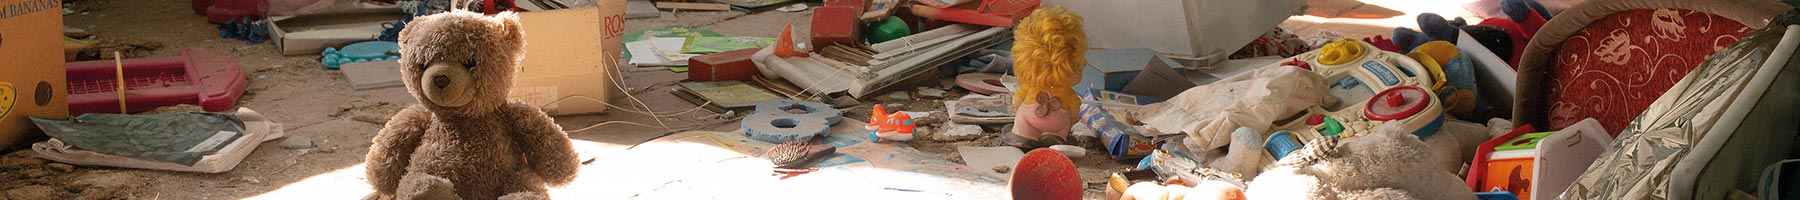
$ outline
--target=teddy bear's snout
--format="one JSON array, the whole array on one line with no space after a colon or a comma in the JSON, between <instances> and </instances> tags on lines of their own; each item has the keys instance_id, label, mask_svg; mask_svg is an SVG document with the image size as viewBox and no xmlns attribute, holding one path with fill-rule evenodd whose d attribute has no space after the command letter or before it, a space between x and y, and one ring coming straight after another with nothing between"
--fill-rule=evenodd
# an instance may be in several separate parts
<instances>
[{"instance_id":1,"label":"teddy bear's snout","mask_svg":"<svg viewBox=\"0 0 1800 200\"><path fill-rule=\"evenodd\" d=\"M448 64L440 64L431 64L420 74L419 89L423 94L423 99L439 106L452 107L459 107L473 100L475 95L472 91L474 88L472 74L466 69Z\"/></svg>"},{"instance_id":2,"label":"teddy bear's snout","mask_svg":"<svg viewBox=\"0 0 1800 200\"><path fill-rule=\"evenodd\" d=\"M436 88L440 88L440 89L448 87L451 82L450 81L448 76L444 75L436 75L438 76L433 76L432 79L433 84Z\"/></svg>"}]
</instances>

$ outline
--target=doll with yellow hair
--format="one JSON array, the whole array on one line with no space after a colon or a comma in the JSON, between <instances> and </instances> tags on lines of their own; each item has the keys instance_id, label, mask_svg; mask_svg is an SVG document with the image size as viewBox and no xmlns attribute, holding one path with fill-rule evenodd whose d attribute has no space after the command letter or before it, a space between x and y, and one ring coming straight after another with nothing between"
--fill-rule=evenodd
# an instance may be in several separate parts
<instances>
[{"instance_id":1,"label":"doll with yellow hair","mask_svg":"<svg viewBox=\"0 0 1800 200\"><path fill-rule=\"evenodd\" d=\"M1081 67L1086 65L1085 51L1088 47L1082 27L1082 17L1059 6L1047 9L1041 8L1035 10L1021 21L1014 31L1015 43L1012 49L1015 61L1014 71L1020 83L1014 94L1013 107L1019 113L1015 118L1012 133L1020 138L1027 140L1025 145L1029 147L1039 147L1063 143L1068 140L1070 128L1076 121L1075 111L1079 109L1080 102L1073 89L1081 77Z\"/></svg>"}]
</instances>

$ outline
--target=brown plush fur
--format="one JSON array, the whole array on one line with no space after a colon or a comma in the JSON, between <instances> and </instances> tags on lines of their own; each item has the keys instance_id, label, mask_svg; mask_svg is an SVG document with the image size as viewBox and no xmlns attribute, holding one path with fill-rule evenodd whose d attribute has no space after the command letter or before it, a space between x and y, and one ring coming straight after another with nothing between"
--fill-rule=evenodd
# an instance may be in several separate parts
<instances>
[{"instance_id":1,"label":"brown plush fur","mask_svg":"<svg viewBox=\"0 0 1800 200\"><path fill-rule=\"evenodd\" d=\"M382 197L403 199L437 197L432 194L418 194L417 191L435 191L447 181L457 197L468 199L494 199L502 197L544 197L545 187L567 184L575 177L578 163L566 133L540 110L524 104L507 102L506 96L511 88L513 75L523 54L523 33L516 15L505 12L491 17L460 10L416 18L400 34L399 41L404 82L410 93L423 105L413 105L397 113L373 140L367 159L367 177ZM446 105L432 100L427 90L440 93L459 94L471 99L459 105ZM444 74L456 86L443 89L443 85L431 84L431 78ZM448 66L465 73L446 74L428 72L428 68Z\"/></svg>"}]
</instances>

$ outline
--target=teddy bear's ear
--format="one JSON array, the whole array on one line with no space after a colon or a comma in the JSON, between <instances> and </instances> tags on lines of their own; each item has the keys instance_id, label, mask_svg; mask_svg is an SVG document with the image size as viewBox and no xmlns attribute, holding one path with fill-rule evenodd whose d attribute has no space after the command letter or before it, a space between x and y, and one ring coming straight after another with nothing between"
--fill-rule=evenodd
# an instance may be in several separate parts
<instances>
[{"instance_id":1,"label":"teddy bear's ear","mask_svg":"<svg viewBox=\"0 0 1800 200\"><path fill-rule=\"evenodd\" d=\"M508 41L516 41L522 43L523 41L523 29L521 23L517 14L513 12L503 12L495 15L495 16L501 22L499 31L502 31L503 35Z\"/></svg>"}]
</instances>

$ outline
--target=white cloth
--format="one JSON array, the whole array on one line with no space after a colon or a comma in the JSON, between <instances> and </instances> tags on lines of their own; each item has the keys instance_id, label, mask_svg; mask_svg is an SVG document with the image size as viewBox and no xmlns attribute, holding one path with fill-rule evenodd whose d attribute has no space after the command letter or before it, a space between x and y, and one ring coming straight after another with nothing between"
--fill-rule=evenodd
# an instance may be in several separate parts
<instances>
[{"instance_id":1,"label":"white cloth","mask_svg":"<svg viewBox=\"0 0 1800 200\"><path fill-rule=\"evenodd\" d=\"M1190 150L1207 150L1219 148L1229 143L1231 133L1238 127L1248 127L1261 134L1270 131L1273 122L1302 111L1309 107L1333 104L1338 100L1327 92L1327 83L1322 76L1306 70L1293 67L1272 67L1250 70L1224 79L1214 83L1189 89L1165 102L1147 105L1143 110L1149 111L1135 117L1142 119L1148 129L1154 132L1181 132L1190 135L1184 142Z\"/></svg>"}]
</instances>

